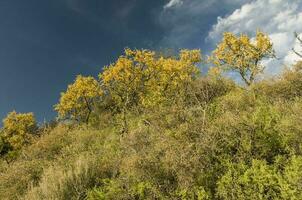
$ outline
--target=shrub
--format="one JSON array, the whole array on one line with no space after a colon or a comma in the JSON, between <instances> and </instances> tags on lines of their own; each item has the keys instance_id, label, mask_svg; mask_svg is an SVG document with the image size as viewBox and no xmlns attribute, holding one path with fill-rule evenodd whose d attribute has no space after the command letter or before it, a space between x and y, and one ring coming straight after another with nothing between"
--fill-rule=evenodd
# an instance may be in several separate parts
<instances>
[{"instance_id":1,"label":"shrub","mask_svg":"<svg viewBox=\"0 0 302 200\"><path fill-rule=\"evenodd\" d=\"M33 137L37 132L38 129L35 118L33 113L18 113L14 111L9 113L3 121L3 128L0 133L1 143L1 148L0 155L5 155L5 159L8 161L12 160L14 158L18 155L18 151L25 145L29 144L33 138Z\"/></svg>"}]
</instances>

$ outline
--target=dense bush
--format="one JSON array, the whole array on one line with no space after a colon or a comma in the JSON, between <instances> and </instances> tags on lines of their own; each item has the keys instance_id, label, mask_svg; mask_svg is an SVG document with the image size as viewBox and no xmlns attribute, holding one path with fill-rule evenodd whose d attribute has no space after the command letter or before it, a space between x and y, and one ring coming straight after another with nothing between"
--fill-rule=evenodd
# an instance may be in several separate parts
<instances>
[{"instance_id":1,"label":"dense bush","mask_svg":"<svg viewBox=\"0 0 302 200\"><path fill-rule=\"evenodd\" d=\"M265 80L258 84L254 86L254 90L258 93L261 93L274 100L292 100L298 97L302 97L302 63L301 61L297 63L291 68L285 69L281 76L272 80Z\"/></svg>"},{"instance_id":2,"label":"dense bush","mask_svg":"<svg viewBox=\"0 0 302 200\"><path fill-rule=\"evenodd\" d=\"M37 133L38 127L33 113L18 113L14 111L9 113L8 113L5 119L3 119L3 127L1 131L0 132L0 155L4 155L7 162L15 157L18 153L18 152L24 145L29 144L32 139Z\"/></svg>"}]
</instances>

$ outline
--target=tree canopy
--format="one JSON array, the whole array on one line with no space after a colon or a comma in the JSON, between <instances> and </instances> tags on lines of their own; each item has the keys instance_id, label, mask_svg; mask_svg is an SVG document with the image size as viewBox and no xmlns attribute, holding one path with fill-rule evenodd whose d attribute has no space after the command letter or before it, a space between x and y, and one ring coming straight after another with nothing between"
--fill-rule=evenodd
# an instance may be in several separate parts
<instances>
[{"instance_id":1,"label":"tree canopy","mask_svg":"<svg viewBox=\"0 0 302 200\"><path fill-rule=\"evenodd\" d=\"M248 35L242 34L237 36L232 33L228 32L224 34L222 41L217 45L217 47L213 53L213 61L216 66L220 66L228 70L233 70L238 73L246 84L250 85L254 82L257 75L263 72L264 68L261 61L266 58L270 58L274 57L273 45L268 36L264 33L260 31L257 31L255 39L251 39Z\"/></svg>"},{"instance_id":2,"label":"tree canopy","mask_svg":"<svg viewBox=\"0 0 302 200\"><path fill-rule=\"evenodd\" d=\"M58 104L55 105L55 109L58 113L61 119L69 119L78 121L88 123L90 116L92 112L95 101L100 98L103 93L100 87L98 82L94 78L90 76L86 77L79 75L76 79L73 84L69 85L66 92L61 93L61 97Z\"/></svg>"},{"instance_id":3,"label":"tree canopy","mask_svg":"<svg viewBox=\"0 0 302 200\"><path fill-rule=\"evenodd\" d=\"M104 71L99 76L104 87L114 99L119 107L123 108L128 107L132 104L146 106L152 106L167 103L167 99L171 100L175 95L177 93L181 93L185 86L191 82L197 75L199 70L196 65L201 62L201 55L199 50L182 50L178 56L167 58L157 54L153 51L147 50L135 50L125 49L125 55L119 57L115 63L109 66L105 67Z\"/></svg>"},{"instance_id":4,"label":"tree canopy","mask_svg":"<svg viewBox=\"0 0 302 200\"><path fill-rule=\"evenodd\" d=\"M18 113L14 111L7 114L6 118L3 119L3 129L0 135L4 144L2 145L8 145L7 148L11 150L17 150L21 149L22 146L29 143L31 138L33 135L37 130L37 124L33 113Z\"/></svg>"}]
</instances>

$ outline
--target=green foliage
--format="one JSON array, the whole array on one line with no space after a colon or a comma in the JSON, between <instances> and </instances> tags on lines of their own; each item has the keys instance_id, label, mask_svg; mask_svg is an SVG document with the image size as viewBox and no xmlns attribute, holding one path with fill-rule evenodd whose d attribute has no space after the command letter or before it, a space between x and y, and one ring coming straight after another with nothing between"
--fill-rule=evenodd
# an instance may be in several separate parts
<instances>
[{"instance_id":1,"label":"green foliage","mask_svg":"<svg viewBox=\"0 0 302 200\"><path fill-rule=\"evenodd\" d=\"M253 160L250 168L242 164L238 164L234 166L230 166L230 168L222 178L218 182L218 187L217 194L220 198L225 199L282 199L281 196L280 186L278 184L278 176L271 167L267 165L264 161Z\"/></svg>"},{"instance_id":2,"label":"green foliage","mask_svg":"<svg viewBox=\"0 0 302 200\"><path fill-rule=\"evenodd\" d=\"M100 177L106 178L111 176L118 164L116 159L118 159L116 142L118 139L113 135L109 135L110 130L98 131L79 127L71 129L62 125L57 127L50 133L43 136L35 143L22 150L22 154L13 162L9 164L5 162L0 162L0 199L16 199L25 196L24 199L76 199L83 196L89 187L93 188Z\"/></svg>"},{"instance_id":3,"label":"green foliage","mask_svg":"<svg viewBox=\"0 0 302 200\"><path fill-rule=\"evenodd\" d=\"M262 94L275 101L278 100L294 100L294 99L302 97L302 63L301 61L297 63L290 69L285 69L281 76L276 79L270 80L265 80L260 83L253 88L255 92Z\"/></svg>"},{"instance_id":4,"label":"green foliage","mask_svg":"<svg viewBox=\"0 0 302 200\"><path fill-rule=\"evenodd\" d=\"M284 170L283 175L280 181L282 196L285 199L301 199L302 197L302 157L300 156L293 156L287 165L285 166Z\"/></svg>"},{"instance_id":5,"label":"green foliage","mask_svg":"<svg viewBox=\"0 0 302 200\"><path fill-rule=\"evenodd\" d=\"M210 75L208 76L200 77L194 81L192 89L191 89L194 94L193 96L191 93L189 100L187 100L191 102L195 105L197 100L197 104L204 107L208 105L214 101L217 97L220 97L228 93L234 89L236 87L234 82L219 75L220 76L214 76Z\"/></svg>"},{"instance_id":6,"label":"green foliage","mask_svg":"<svg viewBox=\"0 0 302 200\"><path fill-rule=\"evenodd\" d=\"M218 182L217 194L219 198L224 199L301 199L301 157L292 157L282 170L278 170L275 165L268 165L265 161L257 160L253 160L250 167L241 163L237 164L232 164L228 167L228 171L224 174Z\"/></svg>"}]
</instances>

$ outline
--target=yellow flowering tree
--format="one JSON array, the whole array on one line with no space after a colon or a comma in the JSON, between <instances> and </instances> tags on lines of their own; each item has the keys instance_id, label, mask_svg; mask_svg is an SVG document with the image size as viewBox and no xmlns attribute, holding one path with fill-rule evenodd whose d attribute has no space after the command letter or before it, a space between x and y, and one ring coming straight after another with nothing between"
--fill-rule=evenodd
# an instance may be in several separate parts
<instances>
[{"instance_id":1,"label":"yellow flowering tree","mask_svg":"<svg viewBox=\"0 0 302 200\"><path fill-rule=\"evenodd\" d=\"M264 67L260 62L265 58L270 58L274 57L273 45L268 36L262 32L257 31L256 36L254 40L250 38L244 34L237 36L232 33L228 32L224 34L223 40L217 46L213 53L213 61L216 66L220 66L228 70L233 70L239 73L243 80L247 85L251 85L254 81L257 75L263 72Z\"/></svg>"},{"instance_id":2,"label":"yellow flowering tree","mask_svg":"<svg viewBox=\"0 0 302 200\"><path fill-rule=\"evenodd\" d=\"M99 76L105 91L114 100L117 110L124 115L122 115L124 124L123 128L126 132L127 128L126 112L133 107L138 108L149 108L151 107L169 104L173 104L175 100L181 98L186 90L185 88L190 84L199 71L196 65L201 61L201 55L199 50L182 50L178 56L173 57L171 56L167 58L162 55L157 54L153 51L147 50L136 50L126 49L125 54L119 57L116 62L104 68L104 71Z\"/></svg>"},{"instance_id":3,"label":"yellow flowering tree","mask_svg":"<svg viewBox=\"0 0 302 200\"><path fill-rule=\"evenodd\" d=\"M191 82L198 72L198 68L195 65L201 61L200 50L182 50L179 55L180 56L167 58L156 54L154 51L146 50L135 50L125 49L125 55L119 57L117 61L111 65L104 68L104 71L99 76L103 85L121 109L128 108L134 105L150 106L157 105L164 103L168 96L172 97L182 90L184 86Z\"/></svg>"},{"instance_id":4,"label":"yellow flowering tree","mask_svg":"<svg viewBox=\"0 0 302 200\"><path fill-rule=\"evenodd\" d=\"M69 85L66 92L61 93L61 97L58 104L55 105L55 109L58 113L60 119L69 119L78 121L88 123L90 116L93 111L94 102L101 97L103 93L97 80L90 76L86 77L79 75L73 84Z\"/></svg>"},{"instance_id":5,"label":"yellow flowering tree","mask_svg":"<svg viewBox=\"0 0 302 200\"><path fill-rule=\"evenodd\" d=\"M9 145L12 150L16 150L20 149L23 145L29 143L32 136L37 130L37 124L33 113L18 113L14 111L9 113L3 121L3 130L1 131L1 135L3 142Z\"/></svg>"},{"instance_id":6,"label":"yellow flowering tree","mask_svg":"<svg viewBox=\"0 0 302 200\"><path fill-rule=\"evenodd\" d=\"M150 106L155 106L159 104L175 104L178 100L182 100L186 97L186 93L190 85L196 77L199 71L197 64L201 62L201 55L200 50L181 50L178 56L165 58L166 57L161 57L157 59L155 72L157 72L153 78L148 81L149 86L146 98L142 99L143 105Z\"/></svg>"}]
</instances>

